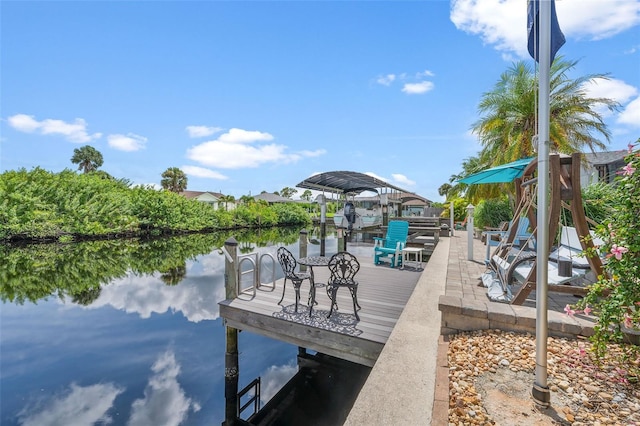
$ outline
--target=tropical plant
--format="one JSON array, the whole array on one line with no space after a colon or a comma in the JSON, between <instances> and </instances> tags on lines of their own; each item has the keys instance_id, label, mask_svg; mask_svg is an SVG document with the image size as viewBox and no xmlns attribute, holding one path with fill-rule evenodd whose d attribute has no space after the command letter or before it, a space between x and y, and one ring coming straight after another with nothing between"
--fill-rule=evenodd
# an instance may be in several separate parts
<instances>
[{"instance_id":1,"label":"tropical plant","mask_svg":"<svg viewBox=\"0 0 640 426\"><path fill-rule=\"evenodd\" d=\"M187 186L188 179L186 175L182 170L177 167L170 167L162 173L161 178L162 176L161 184L162 188L177 193L182 192L186 190Z\"/></svg>"},{"instance_id":2,"label":"tropical plant","mask_svg":"<svg viewBox=\"0 0 640 426\"><path fill-rule=\"evenodd\" d=\"M502 222L509 221L513 218L513 209L509 200L505 195L504 197L482 200L476 205L474 212L474 226L481 229L486 227L497 228Z\"/></svg>"},{"instance_id":3,"label":"tropical plant","mask_svg":"<svg viewBox=\"0 0 640 426\"><path fill-rule=\"evenodd\" d=\"M438 192L440 196L448 197L449 192L452 190L453 186L449 183L444 183L446 184L442 184L438 189Z\"/></svg>"},{"instance_id":4,"label":"tropical plant","mask_svg":"<svg viewBox=\"0 0 640 426\"><path fill-rule=\"evenodd\" d=\"M478 107L481 118L473 124L472 130L479 138L482 148L478 156L465 160L462 174L451 176L451 183L478 171L535 155L536 148L532 142L537 132L538 81L534 69L521 60L504 72L492 90L484 93ZM550 87L550 148L552 152L569 154L586 150L604 149L606 145L597 136L609 143L610 135L599 111L604 108L614 112L620 105L612 99L601 97L589 97L583 86L601 79L608 79L608 74L590 74L573 79L568 77L577 65L577 61L570 61L558 56L551 66ZM495 198L504 193L511 194L515 191L513 185L504 184L463 185L458 183L449 192L450 196L463 195L473 203L483 198Z\"/></svg>"},{"instance_id":5,"label":"tropical plant","mask_svg":"<svg viewBox=\"0 0 640 426\"><path fill-rule=\"evenodd\" d=\"M607 353L607 343L612 340L619 342L625 341L625 332L640 330L640 231L640 176L640 150L633 151L633 145L629 145L629 154L626 158L627 163L611 188L617 201L617 205L604 225L597 230L606 243L600 248L602 252L607 253L608 260L605 264L605 273L598 277L598 281L590 287L588 294L577 306L584 311L592 311L598 317L592 338L596 354L601 357ZM631 346L627 348L635 351L634 357L636 360L640 348ZM635 368L636 380L640 369L636 363ZM568 305L565 311L575 313ZM639 138L635 144L640 145Z\"/></svg>"},{"instance_id":6,"label":"tropical plant","mask_svg":"<svg viewBox=\"0 0 640 426\"><path fill-rule=\"evenodd\" d=\"M301 194L300 198L308 202L312 201L311 200L312 194L311 190L307 189Z\"/></svg>"},{"instance_id":7,"label":"tropical plant","mask_svg":"<svg viewBox=\"0 0 640 426\"><path fill-rule=\"evenodd\" d=\"M150 234L154 235L227 229L234 227L266 227L285 224L305 224L310 218L296 216L300 206L295 203L287 203L281 208L293 210L293 215L285 216L280 213L281 207L273 208L266 203L248 203L238 214L214 208L209 204L190 199L170 191L158 191L151 187L140 186L130 187L128 181L103 178L100 174L93 173L79 174L67 169L59 173L52 173L37 167L31 171L22 170L0 173L0 241L65 240L141 235Z\"/></svg>"},{"instance_id":8,"label":"tropical plant","mask_svg":"<svg viewBox=\"0 0 640 426\"><path fill-rule=\"evenodd\" d=\"M81 170L85 173L91 172L96 170L103 165L103 157L101 153L92 146L87 145L80 148L75 148L71 161L74 164L78 164L78 170Z\"/></svg>"},{"instance_id":9,"label":"tropical plant","mask_svg":"<svg viewBox=\"0 0 640 426\"><path fill-rule=\"evenodd\" d=\"M482 117L473 125L472 130L479 138L483 147L480 156L481 162L489 166L499 165L534 155L533 137L537 134L537 106L538 80L533 70L525 61L520 61L503 73L493 89L484 94L478 108ZM569 154L582 151L587 148L593 151L597 148L602 149L607 146L595 137L596 133L609 143L610 135L599 111L603 106L613 112L620 106L617 102L608 98L589 97L584 89L584 85L600 79L608 79L608 74L589 74L572 80L568 76L576 66L577 61L568 61L559 56L552 64L550 74L550 149L554 152Z\"/></svg>"},{"instance_id":10,"label":"tropical plant","mask_svg":"<svg viewBox=\"0 0 640 426\"><path fill-rule=\"evenodd\" d=\"M224 209L225 211L228 210L228 203L234 203L235 201L235 197L232 195L223 195L218 199L221 200L219 201L224 203Z\"/></svg>"}]
</instances>

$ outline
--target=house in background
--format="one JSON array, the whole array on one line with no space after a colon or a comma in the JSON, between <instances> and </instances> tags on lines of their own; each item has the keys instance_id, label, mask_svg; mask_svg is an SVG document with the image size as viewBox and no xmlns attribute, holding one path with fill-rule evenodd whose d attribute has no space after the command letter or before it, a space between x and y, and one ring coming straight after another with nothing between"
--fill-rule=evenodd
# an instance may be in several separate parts
<instances>
[{"instance_id":1,"label":"house in background","mask_svg":"<svg viewBox=\"0 0 640 426\"><path fill-rule=\"evenodd\" d=\"M225 195L217 192L201 191L192 191L186 190L179 193L188 199L192 199L212 205L215 209L223 208L221 209L231 210L235 209L236 205L235 202L229 202L225 201Z\"/></svg>"},{"instance_id":2,"label":"house in background","mask_svg":"<svg viewBox=\"0 0 640 426\"><path fill-rule=\"evenodd\" d=\"M612 183L617 174L626 164L624 159L628 153L627 149L618 151L608 151L593 153L587 153L583 154L582 166L580 183L583 188L591 184L599 182Z\"/></svg>"},{"instance_id":3,"label":"house in background","mask_svg":"<svg viewBox=\"0 0 640 426\"><path fill-rule=\"evenodd\" d=\"M299 202L273 193L263 192L263 193L256 195L253 197L256 201L261 200L265 201L270 204L277 203L286 203Z\"/></svg>"}]
</instances>

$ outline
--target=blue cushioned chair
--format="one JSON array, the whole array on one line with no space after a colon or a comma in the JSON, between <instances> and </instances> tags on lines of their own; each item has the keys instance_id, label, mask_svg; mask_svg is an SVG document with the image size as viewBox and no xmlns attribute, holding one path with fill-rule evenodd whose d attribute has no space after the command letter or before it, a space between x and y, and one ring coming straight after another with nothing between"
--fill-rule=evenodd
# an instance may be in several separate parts
<instances>
[{"instance_id":1,"label":"blue cushioned chair","mask_svg":"<svg viewBox=\"0 0 640 426\"><path fill-rule=\"evenodd\" d=\"M387 232L385 238L374 238L375 242L374 253L374 264L379 264L382 258L390 260L390 266L393 268L400 265L402 260L402 250L406 243L408 236L409 223L406 221L389 221Z\"/></svg>"},{"instance_id":2,"label":"blue cushioned chair","mask_svg":"<svg viewBox=\"0 0 640 426\"><path fill-rule=\"evenodd\" d=\"M487 246L485 263L488 264L490 256L491 247L496 247L502 243L504 239L506 239L509 234L513 221L510 221L507 230L497 231L484 231L483 235L486 239L486 244ZM512 243L517 246L521 246L532 238L531 234L528 230L530 223L528 217L520 217L518 221L518 227ZM534 245L536 240L532 240Z\"/></svg>"}]
</instances>

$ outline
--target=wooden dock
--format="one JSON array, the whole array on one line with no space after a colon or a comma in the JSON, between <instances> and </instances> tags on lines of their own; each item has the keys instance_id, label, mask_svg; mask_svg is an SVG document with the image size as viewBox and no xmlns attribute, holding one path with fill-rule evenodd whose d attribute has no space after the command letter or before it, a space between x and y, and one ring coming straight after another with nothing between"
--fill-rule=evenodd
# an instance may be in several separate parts
<instances>
[{"instance_id":1,"label":"wooden dock","mask_svg":"<svg viewBox=\"0 0 640 426\"><path fill-rule=\"evenodd\" d=\"M359 282L358 301L362 308L359 312L360 322L356 321L353 311L352 300L348 289L339 289L338 294L338 311L328 317L330 301L322 284L317 284L316 302L310 317L307 302L309 286L308 281L303 282L298 313L294 312L294 292L292 284L288 281L284 300L281 305L276 304L282 295L283 278L277 281L274 289L264 285L257 289L254 295L252 290L246 290L235 299L220 302L220 314L227 326L248 331L367 366L373 366L400 316L418 281L422 272L409 269L395 269L385 265L373 266L373 259L360 259L361 268L357 276ZM315 283L327 282L328 267L314 267Z\"/></svg>"}]
</instances>

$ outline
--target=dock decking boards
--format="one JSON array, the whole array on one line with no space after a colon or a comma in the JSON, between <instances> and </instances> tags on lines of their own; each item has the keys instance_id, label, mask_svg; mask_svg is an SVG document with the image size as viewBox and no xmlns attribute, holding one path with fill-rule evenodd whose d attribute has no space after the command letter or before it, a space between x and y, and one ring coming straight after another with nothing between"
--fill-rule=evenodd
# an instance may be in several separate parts
<instances>
[{"instance_id":1,"label":"dock decking boards","mask_svg":"<svg viewBox=\"0 0 640 426\"><path fill-rule=\"evenodd\" d=\"M313 309L313 313L310 318L307 303L309 288L308 281L302 284L298 314L294 312L295 294L292 284L288 281L284 299L281 305L276 304L282 295L283 279L277 280L275 290L262 285L257 291L255 297L251 291L242 292L236 299L220 301L220 314L228 326L264 335L299 346L368 366L373 366L412 293L422 272L392 268L387 265L373 265L372 259L360 259L361 267L357 276L358 284L358 302L362 308L359 312L360 322L355 320L351 295L346 288L338 291L338 309L327 319L330 307L330 301L321 283L326 282L329 272L327 267L315 267L314 271L317 288L316 299L318 303Z\"/></svg>"}]
</instances>

